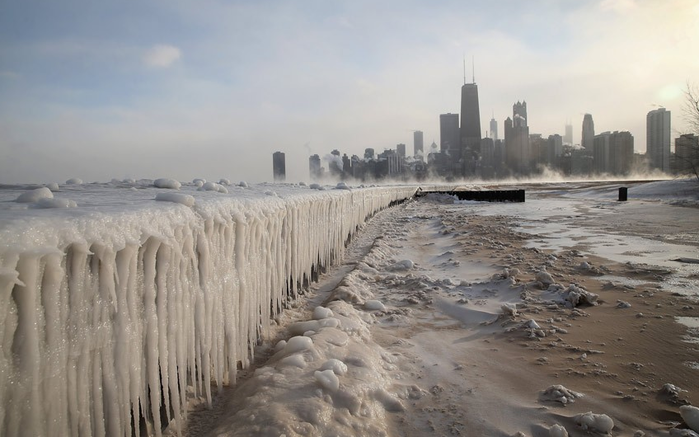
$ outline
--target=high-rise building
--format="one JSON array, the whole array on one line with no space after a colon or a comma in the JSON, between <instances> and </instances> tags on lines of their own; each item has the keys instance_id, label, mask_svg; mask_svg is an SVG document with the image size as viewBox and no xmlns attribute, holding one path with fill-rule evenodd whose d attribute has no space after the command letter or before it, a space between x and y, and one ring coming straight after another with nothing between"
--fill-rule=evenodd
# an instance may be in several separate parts
<instances>
[{"instance_id":1,"label":"high-rise building","mask_svg":"<svg viewBox=\"0 0 699 437\"><path fill-rule=\"evenodd\" d=\"M694 173L699 163L699 136L692 134L684 134L675 139L675 158L673 164L673 171L679 174L689 174Z\"/></svg>"},{"instance_id":2,"label":"high-rise building","mask_svg":"<svg viewBox=\"0 0 699 437\"><path fill-rule=\"evenodd\" d=\"M634 155L634 139L632 134L627 131L615 131L610 137L610 173L617 175L625 175L629 174L633 165Z\"/></svg>"},{"instance_id":3,"label":"high-rise building","mask_svg":"<svg viewBox=\"0 0 699 437\"><path fill-rule=\"evenodd\" d=\"M611 151L610 144L611 132L607 131L594 136L593 144L593 172L600 174L607 174L611 173Z\"/></svg>"},{"instance_id":4,"label":"high-rise building","mask_svg":"<svg viewBox=\"0 0 699 437\"><path fill-rule=\"evenodd\" d=\"M285 153L277 151L273 155L273 173L274 181L285 181Z\"/></svg>"},{"instance_id":5,"label":"high-rise building","mask_svg":"<svg viewBox=\"0 0 699 437\"><path fill-rule=\"evenodd\" d=\"M505 121L505 163L510 170L518 174L528 174L532 158L530 145L529 128L526 124L526 120L516 112L517 125L508 117Z\"/></svg>"},{"instance_id":6,"label":"high-rise building","mask_svg":"<svg viewBox=\"0 0 699 437\"><path fill-rule=\"evenodd\" d=\"M493 116L490 121L490 133L489 138L490 138L494 141L498 140L498 126L497 122Z\"/></svg>"},{"instance_id":7,"label":"high-rise building","mask_svg":"<svg viewBox=\"0 0 699 437\"><path fill-rule=\"evenodd\" d=\"M585 114L582 125L582 130L581 145L584 149L592 154L594 142L594 123L591 114Z\"/></svg>"},{"instance_id":8,"label":"high-rise building","mask_svg":"<svg viewBox=\"0 0 699 437\"><path fill-rule=\"evenodd\" d=\"M658 109L648 112L647 117L646 155L648 158L650 168L660 170L666 173L670 171L670 150L671 128L671 112L662 107Z\"/></svg>"},{"instance_id":9,"label":"high-rise building","mask_svg":"<svg viewBox=\"0 0 699 437\"><path fill-rule=\"evenodd\" d=\"M440 152L447 154L456 160L460 159L460 144L459 137L460 133L459 124L459 115L449 113L440 115Z\"/></svg>"},{"instance_id":10,"label":"high-rise building","mask_svg":"<svg viewBox=\"0 0 699 437\"><path fill-rule=\"evenodd\" d=\"M423 132L421 131L414 131L413 133L414 147L414 156L418 156L422 157L424 154Z\"/></svg>"},{"instance_id":11,"label":"high-rise building","mask_svg":"<svg viewBox=\"0 0 699 437\"><path fill-rule=\"evenodd\" d=\"M478 93L478 89L474 79L474 83L465 83L461 89L461 110L460 147L462 151L462 156L470 158L470 154L480 152L481 131Z\"/></svg>"},{"instance_id":12,"label":"high-rise building","mask_svg":"<svg viewBox=\"0 0 699 437\"><path fill-rule=\"evenodd\" d=\"M549 135L547 142L546 160L549 165L554 165L557 161L563 154L563 140L561 136L557 134Z\"/></svg>"},{"instance_id":13,"label":"high-rise building","mask_svg":"<svg viewBox=\"0 0 699 437\"><path fill-rule=\"evenodd\" d=\"M563 144L568 145L573 145L573 126L572 124L567 122L565 125L565 134L563 138Z\"/></svg>"},{"instance_id":14,"label":"high-rise building","mask_svg":"<svg viewBox=\"0 0 699 437\"><path fill-rule=\"evenodd\" d=\"M526 101L519 102L519 101L513 105L513 119L512 117L514 127L518 127L528 126L527 107Z\"/></svg>"},{"instance_id":15,"label":"high-rise building","mask_svg":"<svg viewBox=\"0 0 699 437\"><path fill-rule=\"evenodd\" d=\"M314 154L309 157L309 168L310 178L313 180L317 180L322 176L321 159L318 154Z\"/></svg>"},{"instance_id":16,"label":"high-rise building","mask_svg":"<svg viewBox=\"0 0 699 437\"><path fill-rule=\"evenodd\" d=\"M396 148L397 154L400 158L404 159L406 156L406 145L402 143L398 144L397 144Z\"/></svg>"},{"instance_id":17,"label":"high-rise building","mask_svg":"<svg viewBox=\"0 0 699 437\"><path fill-rule=\"evenodd\" d=\"M366 148L364 154L364 158L365 160L369 160L374 159L375 151L373 148Z\"/></svg>"}]
</instances>

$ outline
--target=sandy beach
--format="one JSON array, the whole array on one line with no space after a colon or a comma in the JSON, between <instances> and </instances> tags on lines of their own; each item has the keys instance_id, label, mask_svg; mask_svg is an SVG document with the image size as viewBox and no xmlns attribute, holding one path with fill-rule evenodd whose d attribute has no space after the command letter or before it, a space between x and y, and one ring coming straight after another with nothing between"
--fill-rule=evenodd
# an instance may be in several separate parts
<instances>
[{"instance_id":1,"label":"sandy beach","mask_svg":"<svg viewBox=\"0 0 699 437\"><path fill-rule=\"evenodd\" d=\"M692 202L659 200L648 194L648 185L630 185L629 202L616 201L617 184L527 186L526 204L461 203L442 196L430 196L379 212L352 240L341 264L330 269L277 319L272 335L257 348L253 367L240 371L238 383L220 391L211 410L200 404L190 409L185 435L279 435L496 436L534 436L583 435L643 436L690 435L679 411L682 405L699 405L699 353L697 331L687 327L699 319L699 264L699 210Z\"/></svg>"}]
</instances>

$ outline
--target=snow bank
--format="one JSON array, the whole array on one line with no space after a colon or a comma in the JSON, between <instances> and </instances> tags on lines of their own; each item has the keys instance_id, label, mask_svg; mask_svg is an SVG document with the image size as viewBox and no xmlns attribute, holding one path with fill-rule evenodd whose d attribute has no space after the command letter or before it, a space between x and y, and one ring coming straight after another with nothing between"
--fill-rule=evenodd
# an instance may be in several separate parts
<instances>
[{"instance_id":1,"label":"snow bank","mask_svg":"<svg viewBox=\"0 0 699 437\"><path fill-rule=\"evenodd\" d=\"M226 195L191 197L183 192L158 192L154 185L173 187L179 185L168 179L165 183L143 182L136 191L109 186L87 185L78 192L65 192L87 202L90 207L59 211L0 209L0 342L0 429L4 435L127 435L143 416L156 436L164 423L181 424L188 393L211 402L211 382L220 387L235 380L238 366L248 367L253 346L270 330L270 322L319 266L341 261L347 238L368 218L379 210L414 193L411 187L319 191L283 186L284 197L265 197L258 187L238 191L242 197ZM332 405L344 405L348 417L362 409L378 419L365 424L366 416L350 418L359 435L385 435L384 411L400 407L396 400L381 391L383 376L369 377L359 393L343 390L342 378L353 376L361 380L366 370L350 362L382 360L381 353L349 351L349 358L328 352L339 345L359 348L367 332L359 318L350 317L352 309L333 301L307 336L296 336L278 347L287 361L278 365L286 372L304 371L310 402L298 406L297 423L322 423ZM275 386L283 385L284 374L268 369L259 374ZM323 394L313 397L317 390L337 386L330 372L340 380L330 404ZM253 404L253 411L264 420L265 408ZM342 366L330 359L345 362L350 370L342 376ZM191 207L182 208L167 202L181 203Z\"/></svg>"}]
</instances>

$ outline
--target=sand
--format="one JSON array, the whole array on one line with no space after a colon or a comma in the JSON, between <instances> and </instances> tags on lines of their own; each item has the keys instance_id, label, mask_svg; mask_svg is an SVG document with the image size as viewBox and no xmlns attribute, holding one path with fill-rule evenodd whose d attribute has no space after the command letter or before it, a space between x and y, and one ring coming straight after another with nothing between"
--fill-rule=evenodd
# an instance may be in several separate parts
<instances>
[{"instance_id":1,"label":"sand","mask_svg":"<svg viewBox=\"0 0 699 437\"><path fill-rule=\"evenodd\" d=\"M192 408L186 435L279 435L280 428L289 435L363 435L367 429L376 435L414 436L427 435L548 436L551 426L562 425L571 436L591 435L576 416L589 412L608 415L613 421L612 435L668 435L672 429L685 428L678 407L699 404L699 347L687 341L688 327L676 322L676 317L699 317L696 281L686 263L680 278L668 252L659 265L619 260L643 260L661 256L648 245L684 243L678 250L684 256L697 252L697 209L640 201L621 204L607 198L563 200L551 189L538 188L526 205L451 204L443 199L425 199L380 212L349 246L343 264L327 271L302 299L285 311L268 340L258 347L254 368L241 372L238 384L221 392L212 409ZM312 381L313 358L305 358L292 390L259 382L260 369L274 369L285 375L274 347L278 340L290 338L293 323L310 319L317 305L332 307L339 300L351 302L366 329L359 342L374 352L337 348L331 353L348 363L349 372L339 377L341 390L354 394L366 405L383 407L347 415L337 397ZM369 390L352 391L348 384L362 384L352 360L375 352L382 357L371 377L396 403L387 403ZM272 400L265 412L238 414L258 391L272 391ZM327 416L309 419L293 413L310 398L329 408ZM589 292L594 304L564 305L561 292L570 289ZM583 396L553 401L544 391L558 385ZM667 382L681 389L678 393L662 391ZM320 349L320 333L308 333ZM617 261L600 256L597 252L614 253ZM611 249L626 244L623 251Z\"/></svg>"}]
</instances>

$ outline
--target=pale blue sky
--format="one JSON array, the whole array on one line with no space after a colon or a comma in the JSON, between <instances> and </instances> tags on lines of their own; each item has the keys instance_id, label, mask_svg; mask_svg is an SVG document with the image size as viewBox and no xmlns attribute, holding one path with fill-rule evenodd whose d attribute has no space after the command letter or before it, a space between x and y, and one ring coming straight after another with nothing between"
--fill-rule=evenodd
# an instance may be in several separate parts
<instances>
[{"instance_id":1,"label":"pale blue sky","mask_svg":"<svg viewBox=\"0 0 699 437\"><path fill-rule=\"evenodd\" d=\"M424 130L426 142L438 141L439 113L458 112L463 58L475 58L483 133L493 112L501 127L516 100L527 100L531 133L562 134L566 120L573 121L575 139L579 142L582 113L591 112L597 130L631 130L637 151L645 151L645 113L661 104L673 112L673 127L681 131L681 90L687 80L699 83L699 59L693 55L699 45L699 2L687 0L631 0L437 1L242 1L28 1L0 0L0 183L59 181L78 176L87 181L107 181L113 178L171 177L183 180L196 178L262 181L271 179L271 152L286 151L289 180L307 180L309 151L323 155L336 148L349 154L361 154L366 146L380 151L404 142L412 152L412 129Z\"/></svg>"}]
</instances>

